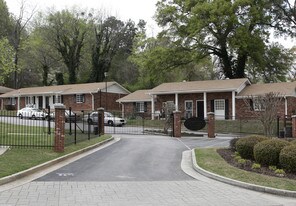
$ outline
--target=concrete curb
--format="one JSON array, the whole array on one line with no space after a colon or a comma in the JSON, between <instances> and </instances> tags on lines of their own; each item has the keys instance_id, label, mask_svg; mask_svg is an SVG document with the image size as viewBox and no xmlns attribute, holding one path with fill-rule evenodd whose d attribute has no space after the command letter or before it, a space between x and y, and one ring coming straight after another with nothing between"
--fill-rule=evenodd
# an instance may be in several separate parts
<instances>
[{"instance_id":1,"label":"concrete curb","mask_svg":"<svg viewBox=\"0 0 296 206\"><path fill-rule=\"evenodd\" d=\"M94 145L92 145L82 149L63 156L49 161L33 167L23 171L16 173L12 175L1 178L0 179L0 186L14 181L40 171L54 165L63 161L71 158L96 148L109 142L115 139L113 138L115 137L110 137L110 138L103 141Z\"/></svg>"},{"instance_id":2,"label":"concrete curb","mask_svg":"<svg viewBox=\"0 0 296 206\"><path fill-rule=\"evenodd\" d=\"M296 192L292 191L278 189L267 187L256 185L239 181L224 177L208 171L204 169L197 165L196 160L194 149L192 149L192 163L194 170L195 170L199 173L207 177L221 182L240 187L247 189L276 195L290 197L296 197Z\"/></svg>"}]
</instances>

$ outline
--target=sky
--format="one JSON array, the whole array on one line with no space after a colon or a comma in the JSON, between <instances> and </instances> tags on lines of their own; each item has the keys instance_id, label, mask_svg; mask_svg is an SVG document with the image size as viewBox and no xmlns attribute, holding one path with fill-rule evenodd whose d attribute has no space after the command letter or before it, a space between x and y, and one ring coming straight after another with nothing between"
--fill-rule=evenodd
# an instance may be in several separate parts
<instances>
[{"instance_id":1,"label":"sky","mask_svg":"<svg viewBox=\"0 0 296 206\"><path fill-rule=\"evenodd\" d=\"M159 29L156 23L153 19L153 15L155 14L157 0L23 0L26 6L26 10L31 11L34 7L38 11L45 11L49 8L54 8L57 10L73 7L75 5L83 9L92 9L103 10L107 11L107 14L116 16L119 19L126 21L131 18L136 23L141 19L146 20L147 24L146 28L149 36L156 36ZM10 12L16 15L19 14L20 7L22 0L5 0L7 5Z\"/></svg>"}]
</instances>

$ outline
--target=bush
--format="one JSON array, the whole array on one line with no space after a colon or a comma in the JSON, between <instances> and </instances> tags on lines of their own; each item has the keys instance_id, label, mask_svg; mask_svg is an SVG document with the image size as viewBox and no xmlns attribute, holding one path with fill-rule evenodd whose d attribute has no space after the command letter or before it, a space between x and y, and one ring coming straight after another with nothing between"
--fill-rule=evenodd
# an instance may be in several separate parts
<instances>
[{"instance_id":1,"label":"bush","mask_svg":"<svg viewBox=\"0 0 296 206\"><path fill-rule=\"evenodd\" d=\"M291 143L296 145L296 140L292 140L294 141L291 141Z\"/></svg>"},{"instance_id":2,"label":"bush","mask_svg":"<svg viewBox=\"0 0 296 206\"><path fill-rule=\"evenodd\" d=\"M261 165L257 163L253 163L252 168L253 169L260 169L261 167Z\"/></svg>"},{"instance_id":3,"label":"bush","mask_svg":"<svg viewBox=\"0 0 296 206\"><path fill-rule=\"evenodd\" d=\"M232 151L236 151L236 142L241 138L234 138L230 140L230 146L229 146Z\"/></svg>"},{"instance_id":4,"label":"bush","mask_svg":"<svg viewBox=\"0 0 296 206\"><path fill-rule=\"evenodd\" d=\"M280 165L286 170L292 172L296 172L296 144L292 144L290 145L285 147L281 150L279 158Z\"/></svg>"},{"instance_id":5,"label":"bush","mask_svg":"<svg viewBox=\"0 0 296 206\"><path fill-rule=\"evenodd\" d=\"M273 139L269 140L263 141L254 146L254 157L256 162L261 164L262 165L267 166L271 165L278 166L279 164L279 156L282 149L286 146L290 145L290 143L284 140L277 139Z\"/></svg>"},{"instance_id":6,"label":"bush","mask_svg":"<svg viewBox=\"0 0 296 206\"><path fill-rule=\"evenodd\" d=\"M242 158L247 159L254 159L253 150L255 145L260 142L266 140L270 139L269 138L262 136L257 135L253 135L245 138L241 138L237 140L236 145L236 149L239 153Z\"/></svg>"}]
</instances>

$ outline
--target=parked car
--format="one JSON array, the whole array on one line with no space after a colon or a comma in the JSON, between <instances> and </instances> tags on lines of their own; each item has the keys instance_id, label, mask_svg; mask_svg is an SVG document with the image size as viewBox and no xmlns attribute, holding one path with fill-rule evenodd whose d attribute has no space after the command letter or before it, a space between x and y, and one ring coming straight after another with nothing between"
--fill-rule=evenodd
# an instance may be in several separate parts
<instances>
[{"instance_id":1,"label":"parked car","mask_svg":"<svg viewBox=\"0 0 296 206\"><path fill-rule=\"evenodd\" d=\"M75 120L75 114L72 110L70 113L70 110L65 110L65 122L71 121L70 120L70 118L73 123ZM52 112L50 115L51 120L52 119L55 119L55 112Z\"/></svg>"},{"instance_id":2,"label":"parked car","mask_svg":"<svg viewBox=\"0 0 296 206\"><path fill-rule=\"evenodd\" d=\"M126 124L126 120L125 119L114 116L112 113L108 112L104 112L104 123L105 125L114 126L122 126ZM86 115L83 117L84 121L86 121L90 124L97 124L98 122L98 112L92 112L92 114L91 112L88 118L88 115Z\"/></svg>"},{"instance_id":3,"label":"parked car","mask_svg":"<svg viewBox=\"0 0 296 206\"><path fill-rule=\"evenodd\" d=\"M34 108L30 107L26 107L24 108L23 108L17 111L17 116L22 119L22 118L37 119L43 119L43 120L47 118L48 114L45 112L39 109Z\"/></svg>"}]
</instances>

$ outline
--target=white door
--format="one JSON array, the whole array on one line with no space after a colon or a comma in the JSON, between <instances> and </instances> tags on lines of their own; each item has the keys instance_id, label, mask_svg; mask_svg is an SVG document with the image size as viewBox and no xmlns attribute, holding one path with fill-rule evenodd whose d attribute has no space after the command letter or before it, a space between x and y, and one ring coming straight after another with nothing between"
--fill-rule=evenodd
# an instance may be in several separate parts
<instances>
[{"instance_id":1,"label":"white door","mask_svg":"<svg viewBox=\"0 0 296 206\"><path fill-rule=\"evenodd\" d=\"M223 99L216 99L218 100L214 100L215 118L217 119L224 120L225 118L225 100Z\"/></svg>"}]
</instances>

